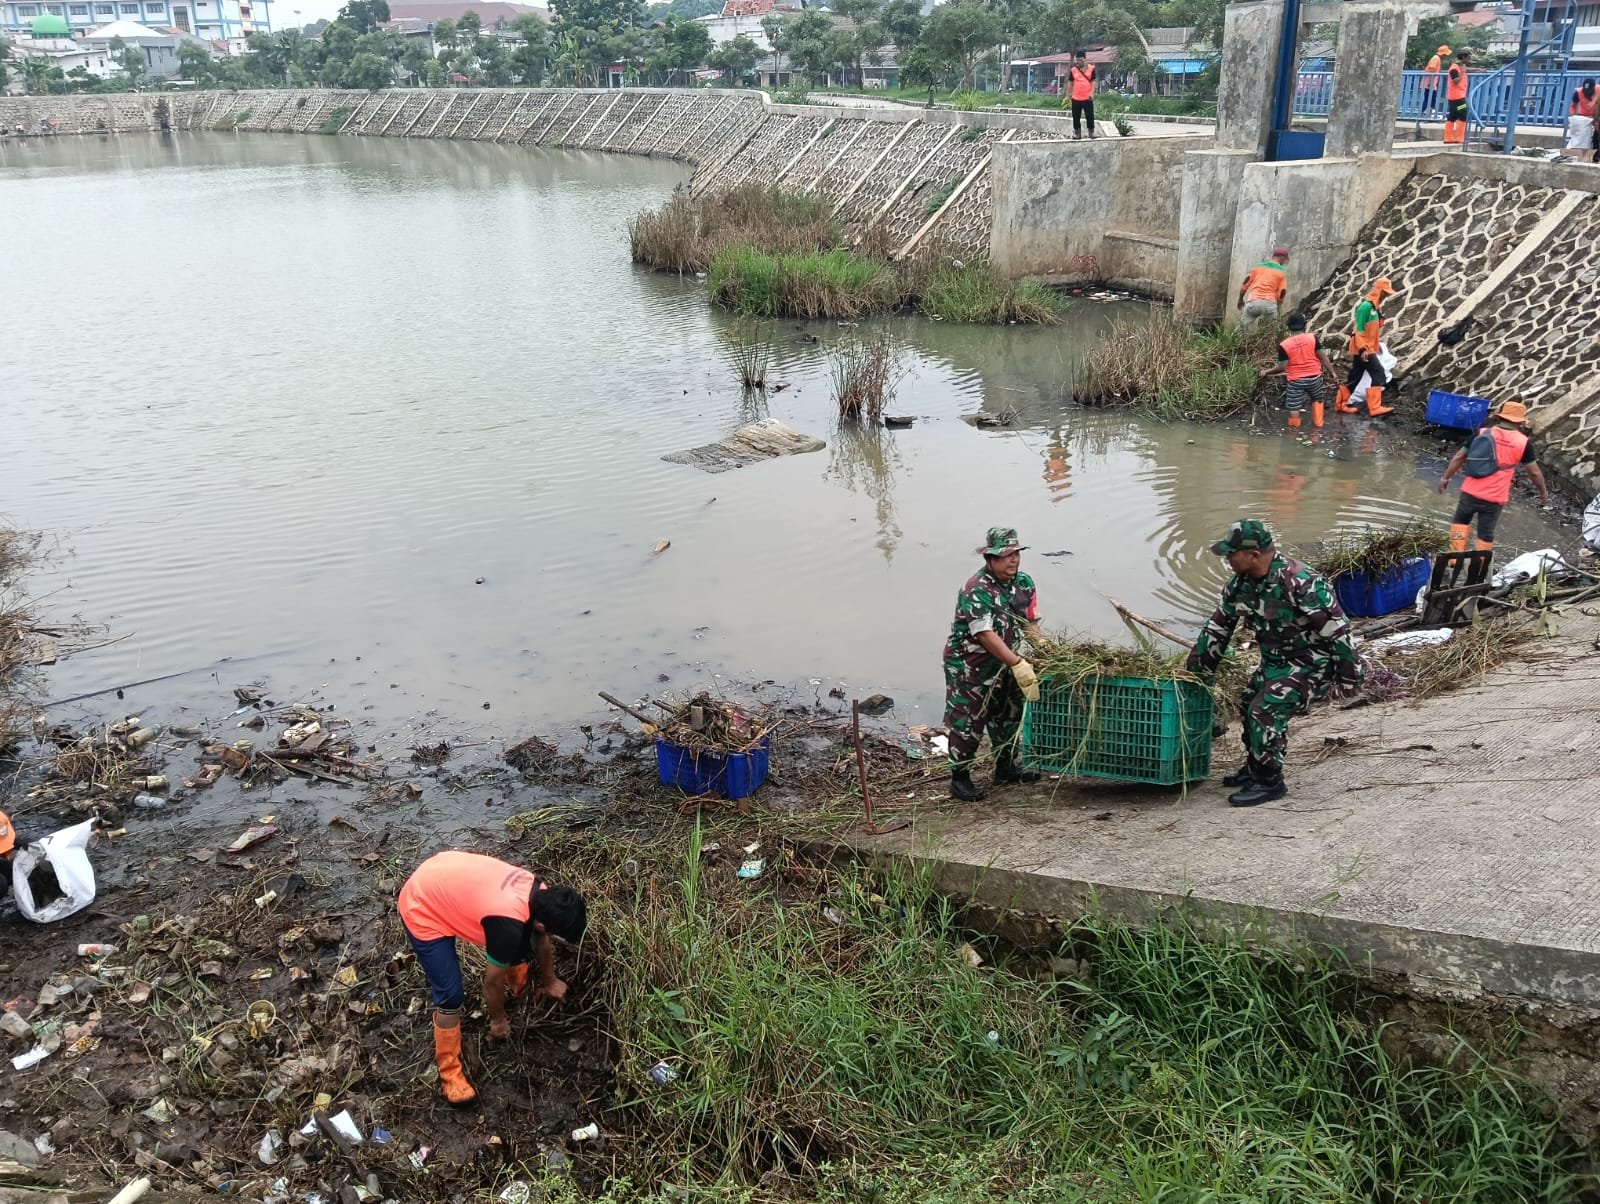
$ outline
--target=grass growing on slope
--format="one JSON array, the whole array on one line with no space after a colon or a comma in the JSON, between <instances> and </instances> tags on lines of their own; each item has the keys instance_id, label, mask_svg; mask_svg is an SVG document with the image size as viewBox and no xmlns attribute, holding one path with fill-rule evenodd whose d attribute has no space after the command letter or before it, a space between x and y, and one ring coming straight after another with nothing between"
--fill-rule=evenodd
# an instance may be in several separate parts
<instances>
[{"instance_id":1,"label":"grass growing on slope","mask_svg":"<svg viewBox=\"0 0 1600 1204\"><path fill-rule=\"evenodd\" d=\"M1276 363L1275 344L1282 334L1276 326L1260 324L1243 333L1236 328L1206 332L1197 331L1167 307L1153 307L1145 318L1117 321L1086 358L1077 396L1083 402L1134 406L1156 417L1171 419L1219 419L1250 406L1259 391L1262 372Z\"/></svg>"},{"instance_id":2,"label":"grass growing on slope","mask_svg":"<svg viewBox=\"0 0 1600 1204\"><path fill-rule=\"evenodd\" d=\"M618 853L559 852L560 862L592 902L619 1082L628 1085L611 1127L618 1160L635 1182L692 1189L696 1199L996 1203L1000 1201L1455 1201L1488 1204L1571 1199L1573 1189L1554 1131L1514 1080L1465 1047L1446 1068L1401 1065L1387 1056L1349 980L1305 956L1252 952L1233 939L1209 940L1184 927L1137 931L1092 918L1084 929L1091 951L1076 978L1048 978L968 963L954 905L914 877L876 883L783 861L772 848L762 880L737 881L727 860L706 865L697 833L671 852L631 850L641 876L620 875ZM665 1059L678 1079L656 1087L645 1071ZM613 1186L616 1201L644 1197Z\"/></svg>"},{"instance_id":3,"label":"grass growing on slope","mask_svg":"<svg viewBox=\"0 0 1600 1204\"><path fill-rule=\"evenodd\" d=\"M746 315L765 318L787 316L849 320L895 308L900 292L895 276L888 266L859 258L844 250L814 251L792 254L770 254L743 246L728 246L717 253L710 266L709 283L714 300Z\"/></svg>"},{"instance_id":4,"label":"grass growing on slope","mask_svg":"<svg viewBox=\"0 0 1600 1204\"><path fill-rule=\"evenodd\" d=\"M725 192L697 195L680 186L660 209L643 211L628 224L632 259L663 271L686 273L706 271L721 250L735 245L777 254L826 249L838 245L841 234L825 200L808 194L756 184L744 184Z\"/></svg>"}]
</instances>

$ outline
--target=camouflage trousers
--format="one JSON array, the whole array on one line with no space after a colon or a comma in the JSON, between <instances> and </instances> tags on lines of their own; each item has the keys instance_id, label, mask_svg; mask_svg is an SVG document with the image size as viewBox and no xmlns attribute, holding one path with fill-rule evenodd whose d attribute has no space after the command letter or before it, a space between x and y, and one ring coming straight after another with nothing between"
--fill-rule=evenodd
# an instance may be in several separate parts
<instances>
[{"instance_id":1,"label":"camouflage trousers","mask_svg":"<svg viewBox=\"0 0 1600 1204\"><path fill-rule=\"evenodd\" d=\"M1022 693L1011 673L1004 669L986 676L974 672L957 673L946 669L947 688L944 719L948 734L950 759L953 769L969 768L977 754L983 733L987 731L992 749L998 754L1016 749L1024 704Z\"/></svg>"},{"instance_id":2,"label":"camouflage trousers","mask_svg":"<svg viewBox=\"0 0 1600 1204\"><path fill-rule=\"evenodd\" d=\"M1305 714L1312 703L1326 697L1332 688L1332 661L1321 661L1310 667L1268 662L1257 668L1241 696L1242 740L1252 765L1265 777L1281 774L1287 750L1289 721L1292 717Z\"/></svg>"}]
</instances>

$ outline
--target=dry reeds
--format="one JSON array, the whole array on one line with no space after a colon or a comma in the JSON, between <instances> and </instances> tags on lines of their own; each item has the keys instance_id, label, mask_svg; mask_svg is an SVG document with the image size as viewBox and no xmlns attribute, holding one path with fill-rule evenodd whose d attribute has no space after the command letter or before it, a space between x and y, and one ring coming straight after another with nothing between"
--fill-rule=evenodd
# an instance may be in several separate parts
<instances>
[{"instance_id":1,"label":"dry reeds","mask_svg":"<svg viewBox=\"0 0 1600 1204\"><path fill-rule=\"evenodd\" d=\"M745 184L725 192L697 196L681 186L660 209L641 212L628 224L632 258L658 270L689 274L708 271L720 250L737 246L774 254L794 254L833 248L840 243L840 231L824 199L771 186Z\"/></svg>"},{"instance_id":2,"label":"dry reeds","mask_svg":"<svg viewBox=\"0 0 1600 1204\"><path fill-rule=\"evenodd\" d=\"M1220 419L1248 407L1256 397L1263 372L1275 365L1276 327L1258 325L1247 331L1229 330L1198 332L1168 307L1153 307L1144 320L1119 320L1087 356L1075 393L1082 403L1137 406L1157 417L1172 419Z\"/></svg>"},{"instance_id":3,"label":"dry reeds","mask_svg":"<svg viewBox=\"0 0 1600 1204\"><path fill-rule=\"evenodd\" d=\"M1373 703L1407 698L1421 700L1476 682L1496 668L1519 657L1539 635L1538 623L1530 620L1508 618L1481 621L1470 627L1458 630L1448 641L1410 653L1399 650L1369 664L1362 698Z\"/></svg>"},{"instance_id":4,"label":"dry reeds","mask_svg":"<svg viewBox=\"0 0 1600 1204\"><path fill-rule=\"evenodd\" d=\"M1418 558L1439 553L1450 547L1446 532L1435 524L1418 520L1393 528L1376 527L1335 537L1324 542L1309 563L1319 572L1333 579L1360 574L1372 579L1380 578Z\"/></svg>"},{"instance_id":5,"label":"dry reeds","mask_svg":"<svg viewBox=\"0 0 1600 1204\"><path fill-rule=\"evenodd\" d=\"M741 317L724 331L725 358L743 388L748 391L765 389L772 353L772 328L770 323Z\"/></svg>"},{"instance_id":6,"label":"dry reeds","mask_svg":"<svg viewBox=\"0 0 1600 1204\"><path fill-rule=\"evenodd\" d=\"M879 420L889 400L893 397L900 373L900 351L888 327L883 326L866 333L854 334L831 345L828 350L833 393L840 419L854 421L864 417L873 421Z\"/></svg>"}]
</instances>

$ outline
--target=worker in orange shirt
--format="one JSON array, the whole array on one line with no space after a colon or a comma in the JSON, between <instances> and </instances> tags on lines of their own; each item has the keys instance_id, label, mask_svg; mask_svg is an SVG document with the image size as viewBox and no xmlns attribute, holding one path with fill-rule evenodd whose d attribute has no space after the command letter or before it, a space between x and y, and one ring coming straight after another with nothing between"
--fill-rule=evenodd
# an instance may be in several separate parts
<instances>
[{"instance_id":1,"label":"worker in orange shirt","mask_svg":"<svg viewBox=\"0 0 1600 1204\"><path fill-rule=\"evenodd\" d=\"M1440 45L1435 53L1428 61L1424 70L1422 89L1421 115L1425 117L1433 113L1437 105L1442 72L1444 71L1443 61L1453 53L1449 45Z\"/></svg>"},{"instance_id":2,"label":"worker in orange shirt","mask_svg":"<svg viewBox=\"0 0 1600 1204\"><path fill-rule=\"evenodd\" d=\"M1469 90L1468 67L1471 51L1463 50L1449 68L1447 83L1447 105L1444 144L1464 145L1468 118L1468 94Z\"/></svg>"},{"instance_id":3,"label":"worker in orange shirt","mask_svg":"<svg viewBox=\"0 0 1600 1204\"><path fill-rule=\"evenodd\" d=\"M1081 122L1086 119L1090 139L1096 138L1094 126L1094 101L1096 78L1096 68L1087 62L1086 52L1082 49L1075 51L1072 65L1069 69L1069 96L1075 139L1081 140L1083 136Z\"/></svg>"},{"instance_id":4,"label":"worker in orange shirt","mask_svg":"<svg viewBox=\"0 0 1600 1204\"><path fill-rule=\"evenodd\" d=\"M1243 312L1239 322L1240 329L1245 329L1262 320L1276 320L1279 315L1279 308L1287 293L1286 265L1289 259L1289 250L1281 245L1274 248L1270 259L1254 266L1241 284L1236 307Z\"/></svg>"},{"instance_id":5,"label":"worker in orange shirt","mask_svg":"<svg viewBox=\"0 0 1600 1204\"><path fill-rule=\"evenodd\" d=\"M1287 424L1292 429L1302 426L1302 412L1309 403L1314 428L1323 428L1325 411L1325 377L1334 375L1334 369L1316 334L1308 331L1308 321L1303 313L1297 311L1287 318L1290 335L1279 344L1278 357L1280 366L1266 374L1272 376L1282 372L1287 384L1285 403L1288 413Z\"/></svg>"},{"instance_id":6,"label":"worker in orange shirt","mask_svg":"<svg viewBox=\"0 0 1600 1204\"><path fill-rule=\"evenodd\" d=\"M1595 156L1595 130L1597 111L1600 111L1600 92L1594 78L1586 78L1574 92L1569 105L1569 114L1564 152L1564 158L1591 162Z\"/></svg>"},{"instance_id":7,"label":"worker in orange shirt","mask_svg":"<svg viewBox=\"0 0 1600 1204\"><path fill-rule=\"evenodd\" d=\"M1353 318L1353 331L1349 346L1351 365L1346 383L1336 395L1336 413L1354 413L1357 409L1349 400L1364 374L1370 378L1365 400L1369 416L1376 417L1393 413L1392 407L1383 405L1383 394L1388 378L1379 355L1382 343L1383 314L1382 306L1400 295L1387 277L1380 277L1356 308Z\"/></svg>"}]
</instances>

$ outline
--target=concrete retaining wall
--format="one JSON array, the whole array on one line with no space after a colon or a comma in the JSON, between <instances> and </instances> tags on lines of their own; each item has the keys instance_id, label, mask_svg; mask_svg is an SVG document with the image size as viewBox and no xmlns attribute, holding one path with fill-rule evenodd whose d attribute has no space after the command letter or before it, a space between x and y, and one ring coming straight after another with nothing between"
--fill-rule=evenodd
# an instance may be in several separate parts
<instances>
[{"instance_id":1,"label":"concrete retaining wall","mask_svg":"<svg viewBox=\"0 0 1600 1204\"><path fill-rule=\"evenodd\" d=\"M1004 274L1070 282L1104 280L1171 298L1176 272L1183 154L1197 145L1193 135L1112 141L1004 143L995 146L991 175L994 198L990 258Z\"/></svg>"},{"instance_id":2,"label":"concrete retaining wall","mask_svg":"<svg viewBox=\"0 0 1600 1204\"><path fill-rule=\"evenodd\" d=\"M1176 163L1172 146L1209 141L1209 130L1185 136L1066 143L1066 118L1050 113L933 111L905 106L837 108L772 104L763 93L731 90L579 89L395 90L368 93L318 89L0 99L0 123L34 132L41 118L53 118L61 135L157 130L164 119L171 130L235 130L471 140L667 157L693 164L692 189L724 190L748 181L779 183L826 197L851 233L902 257L923 249L980 259L999 245L1007 272L1063 279L1096 279L1169 296L1175 268ZM991 162L1035 143L1054 152L1014 163L1007 176L1015 193L1031 164L1071 178L1079 213L1064 213L1082 236L1083 248L1049 252L1050 235L1035 229L1026 247L993 237L995 206ZM1152 171L1172 180L1167 188L1149 188ZM1073 258L1097 269L1072 271Z\"/></svg>"}]
</instances>

